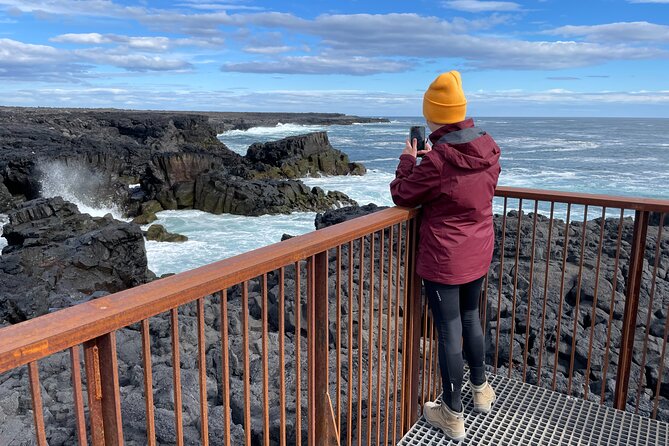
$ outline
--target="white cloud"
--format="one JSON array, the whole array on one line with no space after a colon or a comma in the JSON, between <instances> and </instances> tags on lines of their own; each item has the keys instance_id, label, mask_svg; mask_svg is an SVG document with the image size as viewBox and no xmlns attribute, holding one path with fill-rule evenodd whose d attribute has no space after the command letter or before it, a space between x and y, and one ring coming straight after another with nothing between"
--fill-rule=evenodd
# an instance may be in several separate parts
<instances>
[{"instance_id":1,"label":"white cloud","mask_svg":"<svg viewBox=\"0 0 669 446\"><path fill-rule=\"evenodd\" d=\"M587 105L608 104L651 104L656 105L669 104L669 90L645 91L613 91L591 92L580 92L561 89L551 89L549 90L533 92L529 91L501 92L496 91L468 93L467 97L470 103L480 102L512 102L516 103L573 104Z\"/></svg>"},{"instance_id":2,"label":"white cloud","mask_svg":"<svg viewBox=\"0 0 669 446\"><path fill-rule=\"evenodd\" d=\"M372 59L385 57L448 58L461 58L467 60L471 67L503 69L550 70L594 65L613 60L636 60L669 57L667 52L659 48L569 41L530 41L492 35L478 36L470 33L466 21L447 21L434 17L425 17L414 14L394 14L372 15L367 14L335 15L321 15L312 20L304 20L288 14L259 14L255 15L230 16L234 22L247 21L258 26L271 26L311 35L321 39L321 57L332 56L341 59L354 56ZM252 64L242 64L235 69L250 68L258 72ZM281 72L289 72L285 67Z\"/></svg>"},{"instance_id":3,"label":"white cloud","mask_svg":"<svg viewBox=\"0 0 669 446\"><path fill-rule=\"evenodd\" d=\"M29 44L10 39L2 38L0 41L0 60L5 61L11 61L17 63L38 63L47 60L56 60L61 53L55 48L49 46Z\"/></svg>"},{"instance_id":4,"label":"white cloud","mask_svg":"<svg viewBox=\"0 0 669 446\"><path fill-rule=\"evenodd\" d=\"M520 4L514 2L502 1L492 1L470 0L456 0L454 1L445 1L441 3L448 8L468 12L477 13L482 12L507 11L516 11L520 10Z\"/></svg>"},{"instance_id":5,"label":"white cloud","mask_svg":"<svg viewBox=\"0 0 669 446\"><path fill-rule=\"evenodd\" d=\"M289 46L260 46L256 47L247 47L243 48L243 51L254 54L278 54L288 52L294 50L294 48Z\"/></svg>"},{"instance_id":6,"label":"white cloud","mask_svg":"<svg viewBox=\"0 0 669 446\"><path fill-rule=\"evenodd\" d=\"M172 57L168 58L108 50L97 48L74 50L64 50L45 45L39 45L29 44L10 39L0 39L0 78L19 81L36 80L55 82L80 82L93 76L92 71L93 65L109 65L131 71L184 71L193 67L190 63L182 59Z\"/></svg>"},{"instance_id":7,"label":"white cloud","mask_svg":"<svg viewBox=\"0 0 669 446\"><path fill-rule=\"evenodd\" d=\"M78 15L92 17L121 17L130 11L140 9L122 6L115 3L111 0L88 0L84 1L70 0L0 0L0 6L5 6L6 8L16 12L61 15Z\"/></svg>"},{"instance_id":8,"label":"white cloud","mask_svg":"<svg viewBox=\"0 0 669 446\"><path fill-rule=\"evenodd\" d=\"M10 39L2 38L0 42L0 79L22 81L29 80L69 82L77 82L80 78L85 76L86 68L80 64L68 53L50 46L29 44Z\"/></svg>"},{"instance_id":9,"label":"white cloud","mask_svg":"<svg viewBox=\"0 0 669 446\"><path fill-rule=\"evenodd\" d=\"M68 34L63 34L50 39L52 42L65 43L90 44L98 44L111 43L110 39L98 33L66 33Z\"/></svg>"},{"instance_id":10,"label":"white cloud","mask_svg":"<svg viewBox=\"0 0 669 446\"><path fill-rule=\"evenodd\" d=\"M147 51L166 51L170 46L170 39L166 37L129 37L123 43L127 44L130 48Z\"/></svg>"},{"instance_id":11,"label":"white cloud","mask_svg":"<svg viewBox=\"0 0 669 446\"><path fill-rule=\"evenodd\" d=\"M191 9L202 10L224 11L231 10L246 10L255 11L264 10L264 8L257 6L246 5L241 2L228 1L224 2L210 2L204 3L198 0L186 0L186 1L176 4L177 7L186 7Z\"/></svg>"},{"instance_id":12,"label":"white cloud","mask_svg":"<svg viewBox=\"0 0 669 446\"><path fill-rule=\"evenodd\" d=\"M81 34L71 33L60 35L50 39L52 42L81 44L86 45L118 44L136 50L148 52L164 52L176 46L203 47L217 47L223 45L224 39L214 37L206 39L184 38L171 39L167 37L159 36L129 36L113 34L85 33Z\"/></svg>"},{"instance_id":13,"label":"white cloud","mask_svg":"<svg viewBox=\"0 0 669 446\"><path fill-rule=\"evenodd\" d=\"M140 54L121 54L110 52L105 52L95 48L88 50L76 50L74 53L78 55L81 59L103 65L108 65L133 71L182 71L192 68L191 64L185 60L172 58L164 58L157 56L151 56Z\"/></svg>"},{"instance_id":14,"label":"white cloud","mask_svg":"<svg viewBox=\"0 0 669 446\"><path fill-rule=\"evenodd\" d=\"M564 26L544 32L547 34L565 36L584 36L590 40L606 42L626 42L635 41L660 42L669 43L669 26L656 24L643 21L637 22L621 22L606 24L586 26L582 25L577 26L573 25Z\"/></svg>"},{"instance_id":15,"label":"white cloud","mask_svg":"<svg viewBox=\"0 0 669 446\"><path fill-rule=\"evenodd\" d=\"M247 62L233 62L227 63L222 66L223 71L254 73L309 74L344 74L361 76L374 74L405 71L412 67L407 64L391 60L363 57L359 56L339 58L334 55L323 54L318 56L287 56L276 60Z\"/></svg>"},{"instance_id":16,"label":"white cloud","mask_svg":"<svg viewBox=\"0 0 669 446\"><path fill-rule=\"evenodd\" d=\"M480 31L510 20L511 16L493 15L485 20L469 20L455 17L449 20L415 14L324 14L307 20L293 14L269 11L229 14L223 8L185 9L157 9L124 6L108 0L75 1L71 0L0 0L0 5L28 12L46 11L51 14L74 15L101 15L135 21L152 30L169 35L177 30L185 38L173 38L158 36L127 36L112 34L66 34L56 37L53 41L83 45L117 45L112 54L124 49L129 53L165 53L176 47L197 46L215 48L222 46L224 33L240 41L242 50L267 58L253 63L230 60L223 66L229 70L255 72L325 74L329 73L366 74L403 71L407 65L440 58L463 60L462 68L492 69L552 70L596 65L612 61L669 59L669 51L656 43L666 42L666 26L640 22L587 26L568 26L549 31L553 35L565 36L565 40L525 40L505 34ZM517 10L519 2L463 1L454 3L481 11ZM308 56L278 56L288 47L281 38L263 42L253 40L263 33L279 33L295 50L307 43L311 50ZM187 68L192 56L182 54L151 61L147 59L138 65ZM207 1L208 6L231 4L245 6L245 1ZM188 7L196 4L195 0L182 0L181 5ZM573 41L582 36L586 41ZM142 62L140 56L134 56L138 62Z\"/></svg>"}]
</instances>

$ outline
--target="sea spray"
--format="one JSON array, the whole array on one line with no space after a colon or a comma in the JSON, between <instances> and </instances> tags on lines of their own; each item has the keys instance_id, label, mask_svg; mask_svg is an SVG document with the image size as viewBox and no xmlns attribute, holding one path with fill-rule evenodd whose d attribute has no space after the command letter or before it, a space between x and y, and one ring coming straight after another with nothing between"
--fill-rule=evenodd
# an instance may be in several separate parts
<instances>
[{"instance_id":1,"label":"sea spray","mask_svg":"<svg viewBox=\"0 0 669 446\"><path fill-rule=\"evenodd\" d=\"M122 219L122 212L114 202L112 181L109 176L83 165L67 163L60 161L50 161L40 163L42 195L46 197L60 196L64 199L77 205L80 212L87 213L92 216L103 216L110 213L117 219Z\"/></svg>"},{"instance_id":2,"label":"sea spray","mask_svg":"<svg viewBox=\"0 0 669 446\"><path fill-rule=\"evenodd\" d=\"M7 240L3 237L1 237L2 235L3 226L9 222L8 216L4 214L0 214L0 256L2 250L7 244Z\"/></svg>"}]
</instances>

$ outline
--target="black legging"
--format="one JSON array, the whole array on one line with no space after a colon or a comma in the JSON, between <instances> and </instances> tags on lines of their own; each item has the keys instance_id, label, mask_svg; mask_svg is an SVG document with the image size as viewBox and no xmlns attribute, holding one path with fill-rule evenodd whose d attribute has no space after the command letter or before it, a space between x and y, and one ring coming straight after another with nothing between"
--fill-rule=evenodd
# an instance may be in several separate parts
<instances>
[{"instance_id":1,"label":"black legging","mask_svg":"<svg viewBox=\"0 0 669 446\"><path fill-rule=\"evenodd\" d=\"M461 402L461 392L464 366L462 352L461 339L463 339L464 349L470 369L470 378L473 384L480 385L485 382L484 341L479 314L479 300L483 277L463 285L446 285L424 280L426 292L433 319L438 331L438 350L443 389L443 401L453 410L459 413L462 409Z\"/></svg>"}]
</instances>

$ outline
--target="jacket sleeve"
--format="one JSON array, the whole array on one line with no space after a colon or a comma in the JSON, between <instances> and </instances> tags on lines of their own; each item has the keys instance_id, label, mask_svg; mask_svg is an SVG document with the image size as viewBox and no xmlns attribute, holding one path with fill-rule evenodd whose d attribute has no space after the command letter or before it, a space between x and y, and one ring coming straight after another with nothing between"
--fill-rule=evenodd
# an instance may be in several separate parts
<instances>
[{"instance_id":1,"label":"jacket sleeve","mask_svg":"<svg viewBox=\"0 0 669 446\"><path fill-rule=\"evenodd\" d=\"M427 155L422 159L420 164L416 165L415 158L410 155L401 155L399 164L396 173L396 178L390 183L390 189L393 201L397 206L411 207L415 207L436 198L440 194L441 174L440 170Z\"/></svg>"}]
</instances>

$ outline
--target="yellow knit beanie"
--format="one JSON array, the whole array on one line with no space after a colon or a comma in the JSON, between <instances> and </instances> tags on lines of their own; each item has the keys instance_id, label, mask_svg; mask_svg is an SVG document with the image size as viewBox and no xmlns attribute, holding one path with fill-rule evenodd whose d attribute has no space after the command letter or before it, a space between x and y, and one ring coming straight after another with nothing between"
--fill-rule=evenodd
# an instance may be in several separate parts
<instances>
[{"instance_id":1,"label":"yellow knit beanie","mask_svg":"<svg viewBox=\"0 0 669 446\"><path fill-rule=\"evenodd\" d=\"M423 114L426 120L439 124L446 124L459 122L464 120L466 115L466 106L467 102L462 87L461 74L457 71L453 70L449 72L440 74L431 84L424 95L423 106Z\"/></svg>"}]
</instances>

